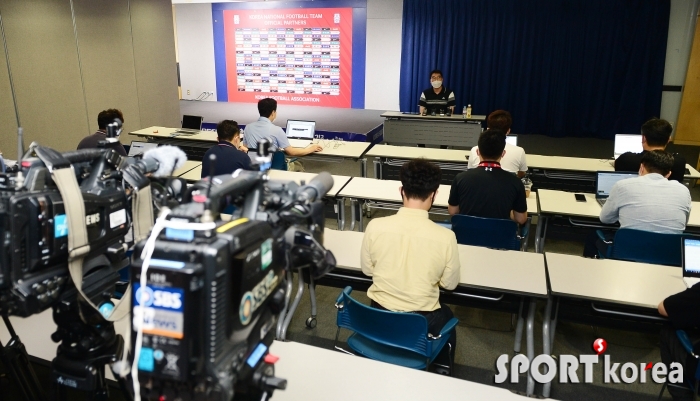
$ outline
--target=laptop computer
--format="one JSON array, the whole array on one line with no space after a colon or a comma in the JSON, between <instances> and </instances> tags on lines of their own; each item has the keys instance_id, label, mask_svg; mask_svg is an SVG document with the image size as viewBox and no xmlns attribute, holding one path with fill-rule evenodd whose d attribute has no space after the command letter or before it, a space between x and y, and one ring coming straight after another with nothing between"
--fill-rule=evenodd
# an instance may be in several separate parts
<instances>
[{"instance_id":1,"label":"laptop computer","mask_svg":"<svg viewBox=\"0 0 700 401\"><path fill-rule=\"evenodd\" d=\"M183 115L182 128L179 129L171 134L171 136L190 135L198 134L201 130L203 120L202 116Z\"/></svg>"},{"instance_id":2,"label":"laptop computer","mask_svg":"<svg viewBox=\"0 0 700 401\"><path fill-rule=\"evenodd\" d=\"M639 153L643 151L641 139L641 135L635 134L615 134L614 153L614 159L616 159L622 154L628 152Z\"/></svg>"},{"instance_id":3,"label":"laptop computer","mask_svg":"<svg viewBox=\"0 0 700 401\"><path fill-rule=\"evenodd\" d=\"M316 122L314 121L295 120L287 119L286 134L288 139L293 139L303 141L303 145L299 147L305 147L309 145L313 141L315 132L315 126Z\"/></svg>"},{"instance_id":4,"label":"laptop computer","mask_svg":"<svg viewBox=\"0 0 700 401\"><path fill-rule=\"evenodd\" d=\"M130 145L129 151L127 157L135 157L143 154L148 150L158 147L158 143L138 141L132 141Z\"/></svg>"},{"instance_id":5,"label":"laptop computer","mask_svg":"<svg viewBox=\"0 0 700 401\"><path fill-rule=\"evenodd\" d=\"M683 278L684 282L688 288L700 282L700 239L690 238L682 238L683 272Z\"/></svg>"},{"instance_id":6,"label":"laptop computer","mask_svg":"<svg viewBox=\"0 0 700 401\"><path fill-rule=\"evenodd\" d=\"M596 199L601 206L603 206L610 194L610 192L614 184L624 179L637 177L639 173L633 172L626 172L604 171L598 171L596 177Z\"/></svg>"},{"instance_id":7,"label":"laptop computer","mask_svg":"<svg viewBox=\"0 0 700 401\"><path fill-rule=\"evenodd\" d=\"M517 147L518 139L517 135L507 135L506 138L506 143Z\"/></svg>"}]
</instances>

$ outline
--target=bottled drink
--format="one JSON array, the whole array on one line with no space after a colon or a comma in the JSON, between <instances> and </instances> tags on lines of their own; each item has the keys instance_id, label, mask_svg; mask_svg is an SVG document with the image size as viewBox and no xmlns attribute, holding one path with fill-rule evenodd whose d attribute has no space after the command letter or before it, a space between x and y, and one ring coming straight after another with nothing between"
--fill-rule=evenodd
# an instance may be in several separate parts
<instances>
[{"instance_id":1,"label":"bottled drink","mask_svg":"<svg viewBox=\"0 0 700 401\"><path fill-rule=\"evenodd\" d=\"M472 106L469 104L466 109L465 118L471 118L472 114Z\"/></svg>"},{"instance_id":2,"label":"bottled drink","mask_svg":"<svg viewBox=\"0 0 700 401\"><path fill-rule=\"evenodd\" d=\"M467 107L465 106L464 105L462 113L463 117L463 118L467 118Z\"/></svg>"}]
</instances>

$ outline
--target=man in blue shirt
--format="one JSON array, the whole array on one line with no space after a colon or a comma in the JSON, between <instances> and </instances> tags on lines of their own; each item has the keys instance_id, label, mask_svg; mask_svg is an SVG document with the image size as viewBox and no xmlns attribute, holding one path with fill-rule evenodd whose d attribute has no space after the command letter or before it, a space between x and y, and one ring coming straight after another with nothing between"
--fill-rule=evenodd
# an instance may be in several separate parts
<instances>
[{"instance_id":1,"label":"man in blue shirt","mask_svg":"<svg viewBox=\"0 0 700 401\"><path fill-rule=\"evenodd\" d=\"M240 131L237 122L230 120L223 120L217 125L218 143L207 151L204 156L202 166L202 178L208 177L211 173L210 156L215 154L216 158L214 170L214 175L219 175L230 174L239 169L252 170L251 161L247 154L240 150L241 146Z\"/></svg>"},{"instance_id":2,"label":"man in blue shirt","mask_svg":"<svg viewBox=\"0 0 700 401\"><path fill-rule=\"evenodd\" d=\"M291 146L283 129L273 124L277 116L277 101L270 98L266 98L258 101L258 107L260 118L255 122L248 124L245 128L245 134L244 143L250 151L251 156L256 153L259 140L266 139L270 141L272 151L283 151L287 156L298 157L304 156L316 152L320 152L323 148L317 144L311 144L305 148L295 148Z\"/></svg>"}]
</instances>

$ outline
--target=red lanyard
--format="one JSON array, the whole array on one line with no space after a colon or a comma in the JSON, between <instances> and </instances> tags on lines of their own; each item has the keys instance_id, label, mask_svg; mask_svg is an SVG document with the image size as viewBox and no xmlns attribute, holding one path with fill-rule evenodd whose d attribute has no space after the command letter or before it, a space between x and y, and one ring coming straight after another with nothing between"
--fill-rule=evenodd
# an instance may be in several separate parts
<instances>
[{"instance_id":1,"label":"red lanyard","mask_svg":"<svg viewBox=\"0 0 700 401\"><path fill-rule=\"evenodd\" d=\"M499 162L480 162L478 165L478 167L485 167L487 171L492 171L493 168L501 169L502 168Z\"/></svg>"}]
</instances>

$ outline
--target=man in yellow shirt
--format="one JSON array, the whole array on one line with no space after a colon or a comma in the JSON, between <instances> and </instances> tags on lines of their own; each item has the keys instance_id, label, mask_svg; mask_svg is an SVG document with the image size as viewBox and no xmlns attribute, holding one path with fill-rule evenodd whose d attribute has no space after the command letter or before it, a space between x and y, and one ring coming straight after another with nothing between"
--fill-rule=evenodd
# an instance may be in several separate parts
<instances>
[{"instance_id":1,"label":"man in yellow shirt","mask_svg":"<svg viewBox=\"0 0 700 401\"><path fill-rule=\"evenodd\" d=\"M441 173L439 167L425 160L417 159L403 164L400 173L403 206L396 215L373 219L366 228L361 251L361 265L363 273L373 278L373 283L367 293L373 307L394 311L419 313L427 317L429 333L436 335L453 316L449 307L439 301L439 286L452 291L460 282L460 265L455 234L450 230L440 226L429 219L428 212L432 206L439 186ZM435 360L437 364L449 366L449 359L454 357L456 338L454 330L446 348Z\"/></svg>"}]
</instances>

